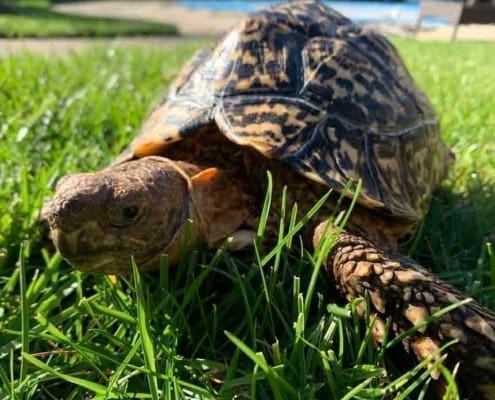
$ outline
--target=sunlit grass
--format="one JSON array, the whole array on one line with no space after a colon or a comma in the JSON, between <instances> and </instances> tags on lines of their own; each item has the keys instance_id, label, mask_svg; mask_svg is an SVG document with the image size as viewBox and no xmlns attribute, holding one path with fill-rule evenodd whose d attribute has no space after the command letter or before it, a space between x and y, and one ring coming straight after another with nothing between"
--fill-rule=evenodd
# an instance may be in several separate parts
<instances>
[{"instance_id":1,"label":"sunlit grass","mask_svg":"<svg viewBox=\"0 0 495 400\"><path fill-rule=\"evenodd\" d=\"M86 275L72 270L41 239L36 223L40 207L59 177L71 171L91 171L108 165L134 135L146 113L161 96L180 67L200 45L191 43L171 53L138 49L102 50L56 59L23 54L0 60L0 383L0 396L20 399L83 398L95 393L97 398L229 398L379 399L397 392L404 398L422 398L429 376L423 365L401 372L371 342L369 333L373 320L357 324L356 303L346 305L336 296L331 282L321 273L312 281L319 254L301 249L298 241L286 240L274 250L263 248L234 257L224 250L195 252L177 268L168 268L166 258L159 273L120 278L115 286L107 277ZM456 151L457 159L453 172L436 195L417 239L406 245L404 251L412 251L415 258L486 305L494 306L495 260L493 249L485 244L494 239L495 213L495 170L493 132L495 126L493 66L495 62L495 45L466 43L442 44L401 40L396 42L418 82L425 89L441 117L445 141ZM298 224L301 215L281 231L285 235Z\"/></svg>"},{"instance_id":2,"label":"sunlit grass","mask_svg":"<svg viewBox=\"0 0 495 400\"><path fill-rule=\"evenodd\" d=\"M0 2L0 37L14 38L35 37L41 38L48 37L98 37L140 35L175 35L179 32L176 27L170 24L145 21L94 17L69 14L53 11L48 3L42 0L36 1L17 1L6 3Z\"/></svg>"}]
</instances>

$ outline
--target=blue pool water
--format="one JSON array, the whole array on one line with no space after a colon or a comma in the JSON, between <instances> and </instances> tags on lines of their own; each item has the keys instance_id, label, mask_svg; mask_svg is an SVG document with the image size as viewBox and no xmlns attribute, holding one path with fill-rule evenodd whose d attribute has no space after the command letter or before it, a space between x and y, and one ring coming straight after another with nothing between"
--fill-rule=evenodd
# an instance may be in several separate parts
<instances>
[{"instance_id":1,"label":"blue pool water","mask_svg":"<svg viewBox=\"0 0 495 400\"><path fill-rule=\"evenodd\" d=\"M400 3L394 2L348 1L325 1L323 2L350 18L356 22L375 22L395 24L414 24L417 18L419 11L419 4L414 1ZM253 11L271 5L279 3L281 1L270 0L181 0L180 4L189 8L204 8L218 10ZM424 24L431 24L435 25L442 24L448 22L440 18L429 18L424 20Z\"/></svg>"}]
</instances>

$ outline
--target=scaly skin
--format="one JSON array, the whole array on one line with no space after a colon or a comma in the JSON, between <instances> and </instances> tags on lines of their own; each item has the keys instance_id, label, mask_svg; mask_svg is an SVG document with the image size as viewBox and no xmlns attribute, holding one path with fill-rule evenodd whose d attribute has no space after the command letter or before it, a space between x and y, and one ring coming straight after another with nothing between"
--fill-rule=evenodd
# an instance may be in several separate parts
<instances>
[{"instance_id":1,"label":"scaly skin","mask_svg":"<svg viewBox=\"0 0 495 400\"><path fill-rule=\"evenodd\" d=\"M442 309L453 304L466 299L465 295L446 283L411 259L400 254L397 250L388 248L364 238L361 233L352 230L352 226L340 233L328 257L327 268L334 276L338 287L348 300L369 296L372 312L376 317L375 329L373 333L375 341L380 342L384 334L385 321L389 318L393 321L391 327L395 334L400 334ZM411 349L419 360L423 360L453 339L458 342L447 349L448 357L446 363L452 369L459 363L458 378L463 395L473 399L495 399L495 314L473 300L453 310L418 330L403 341L406 348ZM313 240L315 244L320 241L325 230L326 223L322 223L316 228ZM431 375L438 379L440 371L434 370Z\"/></svg>"}]
</instances>

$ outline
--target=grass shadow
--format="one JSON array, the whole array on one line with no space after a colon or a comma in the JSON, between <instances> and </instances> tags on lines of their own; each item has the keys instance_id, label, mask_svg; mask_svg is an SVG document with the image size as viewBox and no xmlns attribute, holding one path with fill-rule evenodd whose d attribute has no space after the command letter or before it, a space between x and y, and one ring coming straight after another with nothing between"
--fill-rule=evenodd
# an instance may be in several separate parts
<instances>
[{"instance_id":1,"label":"grass shadow","mask_svg":"<svg viewBox=\"0 0 495 400\"><path fill-rule=\"evenodd\" d=\"M490 266L490 261L487 251L487 243L493 243L495 239L495 207L495 187L481 177L476 174L471 174L462 193L452 189L450 182L438 189L432 199L429 211L426 215L413 246L410 250L414 259L440 276L490 308L494 307L493 295L487 295L495 289L495 283Z\"/></svg>"}]
</instances>

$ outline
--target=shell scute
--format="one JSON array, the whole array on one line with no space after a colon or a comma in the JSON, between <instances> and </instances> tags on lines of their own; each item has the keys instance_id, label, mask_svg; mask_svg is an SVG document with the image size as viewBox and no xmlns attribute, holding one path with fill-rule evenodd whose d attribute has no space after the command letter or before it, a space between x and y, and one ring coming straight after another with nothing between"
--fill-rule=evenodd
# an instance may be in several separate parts
<instances>
[{"instance_id":1,"label":"shell scute","mask_svg":"<svg viewBox=\"0 0 495 400\"><path fill-rule=\"evenodd\" d=\"M298 99L272 96L241 96L224 103L217 111L215 119L216 123L229 139L238 144L252 146L269 157L274 157L278 158L285 153L298 150L300 141L309 136L313 125L322 119L323 112L315 107Z\"/></svg>"},{"instance_id":2,"label":"shell scute","mask_svg":"<svg viewBox=\"0 0 495 400\"><path fill-rule=\"evenodd\" d=\"M137 158L152 154L157 154L172 143L180 140L184 137L194 133L203 126L210 122L210 108L199 103L178 101L178 102L171 101L166 103L162 106L155 109L150 115L143 126L141 131L145 132L145 136L138 136L131 144L131 149ZM168 112L170 108L174 112Z\"/></svg>"},{"instance_id":3,"label":"shell scute","mask_svg":"<svg viewBox=\"0 0 495 400\"><path fill-rule=\"evenodd\" d=\"M299 136L295 136L295 140L291 143L292 154L288 149L279 158L288 162L303 174L311 173L313 178L340 191L344 189L350 180L356 182L361 179L365 182L366 190L361 193L363 203L377 207L384 207L380 194L375 185L374 179L369 168L365 154L365 140L366 134L363 128L333 116L329 116L312 129L310 136L304 139ZM353 195L351 190L347 195Z\"/></svg>"}]
</instances>

